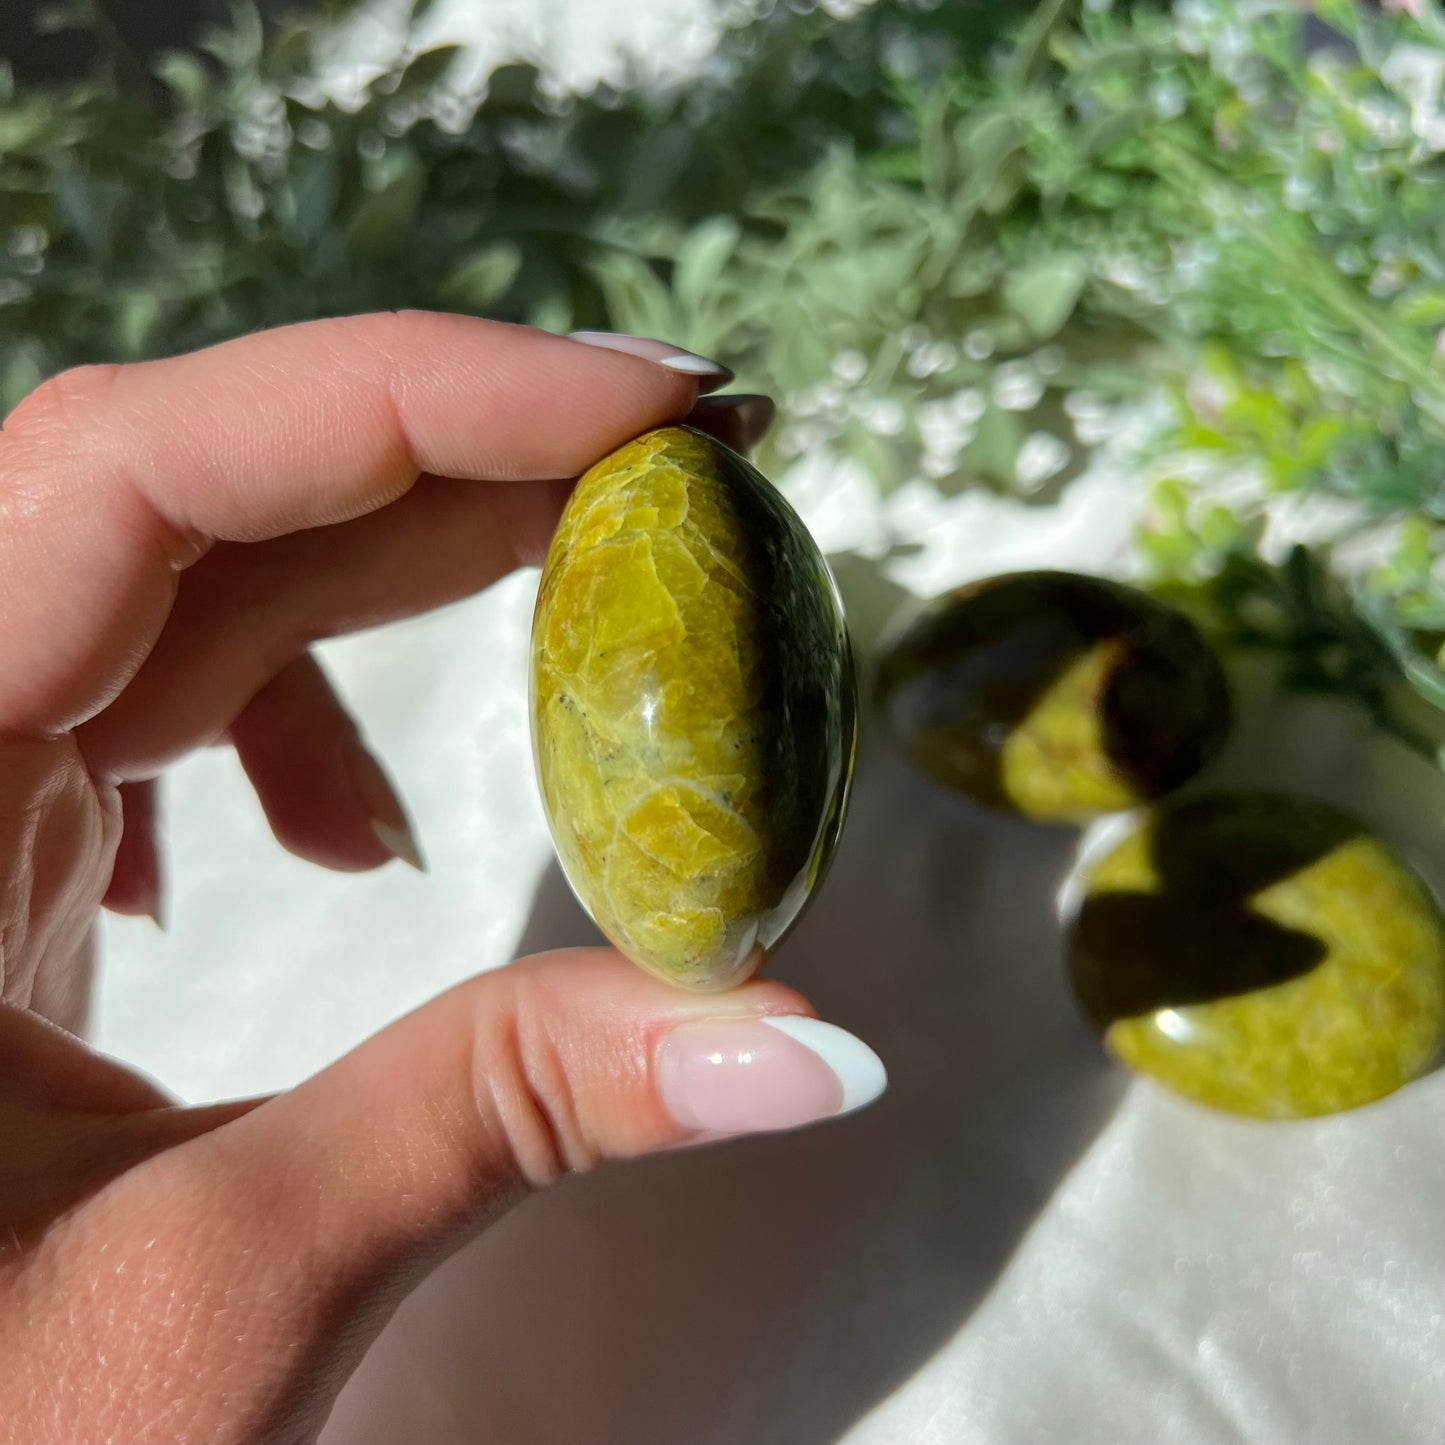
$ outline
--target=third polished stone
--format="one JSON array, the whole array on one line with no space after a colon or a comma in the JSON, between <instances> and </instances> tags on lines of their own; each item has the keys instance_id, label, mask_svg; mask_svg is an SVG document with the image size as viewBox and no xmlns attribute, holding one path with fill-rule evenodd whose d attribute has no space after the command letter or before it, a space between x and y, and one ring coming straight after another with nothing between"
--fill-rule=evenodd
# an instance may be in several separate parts
<instances>
[{"instance_id":1,"label":"third polished stone","mask_svg":"<svg viewBox=\"0 0 1445 1445\"><path fill-rule=\"evenodd\" d=\"M769 483L741 458L702 434L674 426L648 434L606 459L581 480L567 508L544 568L533 632L532 684L534 747L549 825L568 881L605 934L640 966L687 987L726 988L752 972L795 920L820 877L838 836L853 759L855 711L851 656L836 590L810 534Z\"/></svg>"}]
</instances>

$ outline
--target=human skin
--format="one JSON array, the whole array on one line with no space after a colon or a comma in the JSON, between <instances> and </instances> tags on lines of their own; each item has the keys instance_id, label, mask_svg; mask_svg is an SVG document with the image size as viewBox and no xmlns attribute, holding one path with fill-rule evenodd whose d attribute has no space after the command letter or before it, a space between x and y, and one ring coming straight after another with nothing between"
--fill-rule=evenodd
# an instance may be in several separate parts
<instances>
[{"instance_id":1,"label":"human skin","mask_svg":"<svg viewBox=\"0 0 1445 1445\"><path fill-rule=\"evenodd\" d=\"M308 648L320 638L414 614L473 592L543 553L572 479L628 437L682 417L741 447L765 420L766 404L697 403L702 372L672 369L660 347L637 354L467 318L406 313L309 323L166 361L65 373L21 403L0 432L0 1235L0 1410L11 1445L105 1442L296 1442L314 1439L339 1388L403 1294L442 1259L529 1192L568 1172L728 1133L795 1126L864 1102L883 1086L862 1045L816 1021L797 993L768 981L709 998L675 992L604 948L535 956L452 989L289 1092L263 1099L189 1107L80 1040L97 909L157 915L164 891L155 843L153 778L194 747L233 744L284 847L331 868L367 869L412 850L403 809ZM865 1083L830 1060L840 1041Z\"/></svg>"}]
</instances>

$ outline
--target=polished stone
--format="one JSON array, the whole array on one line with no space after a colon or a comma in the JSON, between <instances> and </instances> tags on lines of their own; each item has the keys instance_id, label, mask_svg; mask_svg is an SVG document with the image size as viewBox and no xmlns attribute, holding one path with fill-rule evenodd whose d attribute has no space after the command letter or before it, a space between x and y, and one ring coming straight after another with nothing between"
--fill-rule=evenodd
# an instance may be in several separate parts
<instances>
[{"instance_id":1,"label":"polished stone","mask_svg":"<svg viewBox=\"0 0 1445 1445\"><path fill-rule=\"evenodd\" d=\"M539 780L557 853L571 886L606 936L641 967L688 988L716 991L746 979L780 942L819 883L839 835L855 751L856 708L852 659L839 598L823 557L791 507L747 461L700 432L673 426L646 434L598 464L581 479L565 511L544 566L532 639L532 725Z\"/></svg>"},{"instance_id":2,"label":"polished stone","mask_svg":"<svg viewBox=\"0 0 1445 1445\"><path fill-rule=\"evenodd\" d=\"M1230 696L1221 668L1191 623L1176 611L1138 591L1099 579L1054 572L1030 572L999 577L959 589L930 602L886 650L879 668L879 701L892 733L914 762L940 781L993 806L1015 810L1042 822L1076 824L1160 797L1192 776L1214 755L1228 731Z\"/></svg>"},{"instance_id":3,"label":"polished stone","mask_svg":"<svg viewBox=\"0 0 1445 1445\"><path fill-rule=\"evenodd\" d=\"M1113 1055L1187 1097L1217 1108L1265 1118L1299 1118L1350 1109L1391 1093L1427 1068L1445 1040L1445 919L1422 881L1351 817L1319 802L1271 794L1223 794L1169 804L1086 870L1084 901L1069 928L1069 963L1075 990Z\"/></svg>"}]
</instances>

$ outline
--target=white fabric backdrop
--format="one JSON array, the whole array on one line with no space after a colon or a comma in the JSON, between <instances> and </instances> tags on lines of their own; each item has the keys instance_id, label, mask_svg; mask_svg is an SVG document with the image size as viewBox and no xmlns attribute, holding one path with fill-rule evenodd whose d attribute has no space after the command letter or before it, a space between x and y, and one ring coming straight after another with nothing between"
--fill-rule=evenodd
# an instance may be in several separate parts
<instances>
[{"instance_id":1,"label":"white fabric backdrop","mask_svg":"<svg viewBox=\"0 0 1445 1445\"><path fill-rule=\"evenodd\" d=\"M843 848L826 888L774 969L884 1053L891 1093L866 1114L799 1135L686 1154L578 1180L522 1207L414 1294L342 1397L325 1445L1032 1445L1036 1442L1438 1445L1445 1437L1445 1081L1438 1074L1363 1112L1317 1123L1264 1126L1207 1114L1116 1072L1077 1018L1062 981L1052 898L1070 862L1069 838L978 812L911 775L869 734ZM211 752L177 769L167 790L175 887L170 935L127 920L109 923L96 1038L191 1100L286 1087L448 984L526 952L593 936L554 868L532 781L525 713L525 649L535 573L443 613L329 648L327 661L413 806L431 874L323 875L278 851L230 756ZM819 461L784 483L834 560L863 649L905 595L1019 565L1119 568L1138 489L1106 461L1047 513L972 495L944 503L919 490L882 505L863 479ZM1224 776L1300 785L1355 805L1429 864L1445 815L1442 779L1334 708L1250 709ZM699 5L586 8L591 46L655 14ZM440 7L454 34L519 6Z\"/></svg>"},{"instance_id":2,"label":"white fabric backdrop","mask_svg":"<svg viewBox=\"0 0 1445 1445\"><path fill-rule=\"evenodd\" d=\"M415 1294L343 1396L326 1444L783 1445L1168 1441L1407 1445L1445 1440L1445 1078L1437 1074L1373 1108L1321 1123L1263 1126L1211 1115L1119 1075L1078 1020L1062 982L1052 900L1072 857L1068 837L978 812L913 776L870 733L839 863L775 970L881 1049L893 1074L890 1095L873 1111L819 1129L603 1172L527 1204ZM332 667L413 804L433 871L338 878L304 867L275 849L229 755L208 753L177 769L169 790L176 893L169 937L127 920L110 925L98 1040L192 1100L286 1086L451 982L530 950L588 940L591 930L554 870L531 778L523 681L533 573L445 613L333 647ZM889 570L943 582L1029 563L1106 568L1117 563L1136 489L1106 464L1045 515L973 495L930 511L905 498L885 509L865 486L817 465L787 487L827 547L920 538L925 550L892 564L834 555L863 648L905 593ZM1249 707L1226 776L1298 783L1361 808L1424 858L1437 849L1445 792L1437 775L1334 709L1302 702L1278 710Z\"/></svg>"}]
</instances>

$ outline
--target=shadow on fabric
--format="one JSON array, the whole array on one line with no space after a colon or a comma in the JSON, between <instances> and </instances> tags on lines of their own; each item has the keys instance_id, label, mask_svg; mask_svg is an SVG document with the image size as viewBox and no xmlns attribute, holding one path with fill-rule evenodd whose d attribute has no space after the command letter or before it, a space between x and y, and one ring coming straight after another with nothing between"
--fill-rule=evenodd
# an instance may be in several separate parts
<instances>
[{"instance_id":1,"label":"shadow on fabric","mask_svg":"<svg viewBox=\"0 0 1445 1445\"><path fill-rule=\"evenodd\" d=\"M832 874L771 971L803 991L825 1017L859 1033L877 1048L891 1069L890 1093L872 1110L813 1130L688 1152L603 1171L532 1200L455 1259L411 1298L343 1402L347 1445L395 1440L399 1418L432 1445L829 1445L951 1338L991 1287L1055 1186L1109 1116L1123 1088L1067 994L1052 906L1072 854L1072 836L981 812L910 772L865 725L855 797ZM543 876L517 954L601 941L554 866ZM902 596L870 564L849 557L837 568L861 656Z\"/></svg>"}]
</instances>

